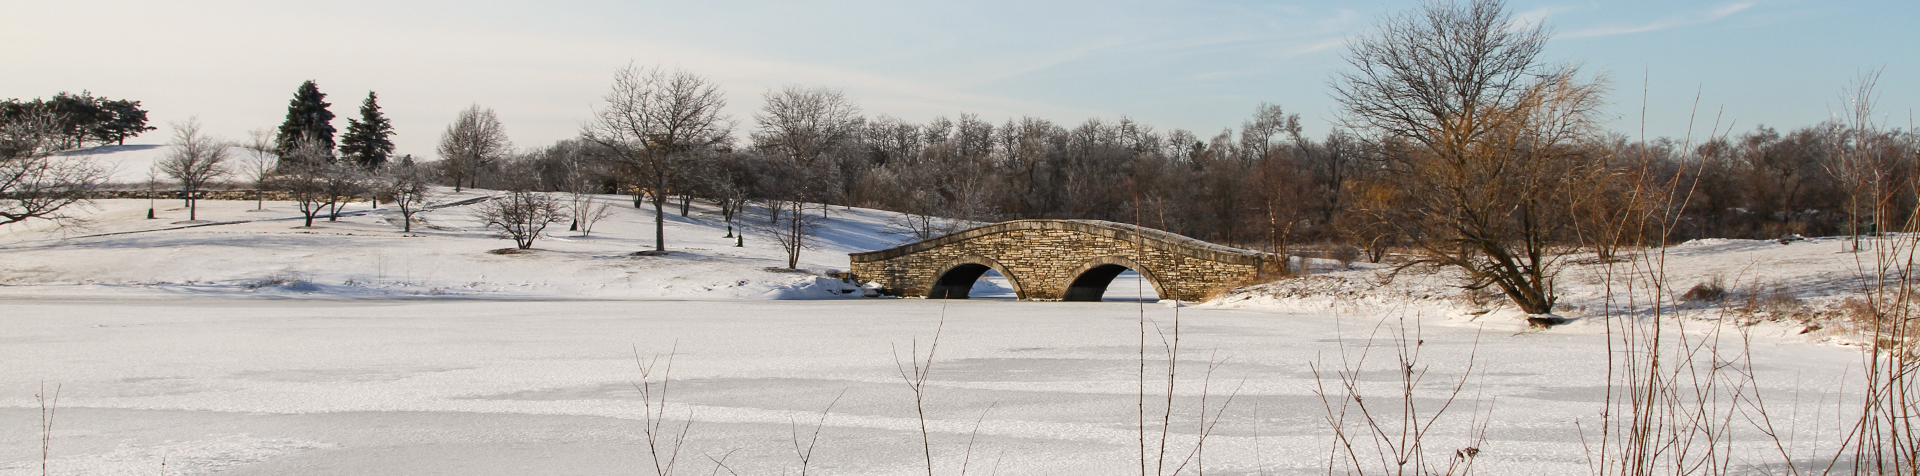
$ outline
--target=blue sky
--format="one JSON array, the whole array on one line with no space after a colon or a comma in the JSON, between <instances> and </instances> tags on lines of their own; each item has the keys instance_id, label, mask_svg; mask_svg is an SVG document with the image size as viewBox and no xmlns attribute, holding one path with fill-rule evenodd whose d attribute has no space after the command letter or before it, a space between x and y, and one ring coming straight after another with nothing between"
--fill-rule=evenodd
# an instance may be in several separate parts
<instances>
[{"instance_id":1,"label":"blue sky","mask_svg":"<svg viewBox=\"0 0 1920 476\"><path fill-rule=\"evenodd\" d=\"M31 98L84 89L110 97L142 100L162 128L137 142L164 142L167 122L195 116L213 132L232 139L279 124L292 93L302 80L317 80L343 127L366 92L373 89L396 124L400 152L430 157L440 133L460 110L472 103L496 109L517 146L537 146L574 135L604 94L615 70L629 63L688 68L718 81L730 97L729 113L747 130L764 91L789 84L842 88L870 116L883 114L918 121L970 112L995 123L1026 114L1069 124L1127 116L1163 131L1182 127L1206 136L1239 124L1263 101L1300 113L1310 135L1326 134L1337 118L1327 81L1341 67L1345 39L1366 32L1383 14L1415 8L1419 2L1101 1L865 2L417 1L0 1L10 25L0 36L0 97ZM1512 0L1508 8L1523 19L1545 22L1556 34L1545 57L1612 78L1609 128L1633 136L1683 136L1698 94L1697 137L1712 125L1798 127L1828 119L1845 106L1842 91L1866 71L1881 69L1880 108L1887 122L1904 127L1920 101L1920 28L1920 2L1786 0L1569 2Z\"/></svg>"}]
</instances>

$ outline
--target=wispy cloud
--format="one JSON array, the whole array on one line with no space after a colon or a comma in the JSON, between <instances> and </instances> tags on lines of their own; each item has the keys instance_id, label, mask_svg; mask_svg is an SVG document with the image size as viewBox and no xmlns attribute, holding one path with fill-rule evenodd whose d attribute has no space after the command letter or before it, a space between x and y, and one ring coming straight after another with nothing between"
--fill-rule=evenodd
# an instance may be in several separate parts
<instances>
[{"instance_id":1,"label":"wispy cloud","mask_svg":"<svg viewBox=\"0 0 1920 476\"><path fill-rule=\"evenodd\" d=\"M1544 24L1547 19L1556 14L1583 8L1576 6L1568 6L1564 7L1544 7L1519 13L1514 16L1517 21L1522 24L1531 26Z\"/></svg>"},{"instance_id":2,"label":"wispy cloud","mask_svg":"<svg viewBox=\"0 0 1920 476\"><path fill-rule=\"evenodd\" d=\"M1610 26L1592 28L1556 35L1561 38L1590 38L1650 32L1707 23L1718 20L1753 7L1755 2L1740 2L1725 5L1703 12L1668 18L1640 25Z\"/></svg>"}]
</instances>

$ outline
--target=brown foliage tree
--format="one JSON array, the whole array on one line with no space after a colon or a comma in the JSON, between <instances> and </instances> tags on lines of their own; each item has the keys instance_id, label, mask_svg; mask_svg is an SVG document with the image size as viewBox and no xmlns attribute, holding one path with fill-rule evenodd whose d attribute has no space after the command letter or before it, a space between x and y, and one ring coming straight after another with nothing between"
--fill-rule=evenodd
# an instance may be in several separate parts
<instances>
[{"instance_id":1,"label":"brown foliage tree","mask_svg":"<svg viewBox=\"0 0 1920 476\"><path fill-rule=\"evenodd\" d=\"M1498 287L1522 310L1531 314L1550 313L1556 300L1552 282L1558 266L1557 240L1568 225L1566 193L1579 188L1570 181L1593 161L1579 145L1596 130L1592 117L1605 89L1600 81L1583 81L1572 67L1547 68L1538 58L1549 35L1542 29L1517 25L1498 0L1476 0L1469 3L1431 3L1416 12L1387 18L1375 33L1352 41L1347 59L1353 70L1338 74L1334 87L1348 124L1388 147L1387 181L1399 202L1386 207L1412 210L1407 220L1388 221L1427 253L1422 262L1452 266L1466 272L1468 288Z\"/></svg>"}]
</instances>

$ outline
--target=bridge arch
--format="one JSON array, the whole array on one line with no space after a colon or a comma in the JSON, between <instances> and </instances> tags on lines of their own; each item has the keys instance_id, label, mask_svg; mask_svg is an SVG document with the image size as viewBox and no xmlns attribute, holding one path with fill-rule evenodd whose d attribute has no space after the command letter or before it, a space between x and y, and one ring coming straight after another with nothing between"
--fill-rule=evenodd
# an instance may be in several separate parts
<instances>
[{"instance_id":1,"label":"bridge arch","mask_svg":"<svg viewBox=\"0 0 1920 476\"><path fill-rule=\"evenodd\" d=\"M1200 302L1240 285L1255 283L1284 274L1286 259L1278 255L1228 247L1148 228L1096 220L1017 220L978 227L889 249L850 254L850 271L863 282L877 282L886 295L963 299L976 279L989 268L1006 277L1021 300L1060 300L1097 299L1098 294L1122 268L1134 270L1150 281L1161 298Z\"/></svg>"},{"instance_id":2,"label":"bridge arch","mask_svg":"<svg viewBox=\"0 0 1920 476\"><path fill-rule=\"evenodd\" d=\"M1114 279L1127 270L1133 270L1151 285L1158 296L1164 297L1168 295L1157 276L1149 269L1132 260L1122 256L1101 256L1087 261L1070 274L1074 278L1059 292L1063 301L1100 301Z\"/></svg>"},{"instance_id":3,"label":"bridge arch","mask_svg":"<svg viewBox=\"0 0 1920 476\"><path fill-rule=\"evenodd\" d=\"M974 283L989 270L996 271L1006 279L1018 298L1025 299L1025 293L1016 276L1007 268L994 259L978 255L963 255L939 266L940 270L929 285L927 297L934 299L967 299Z\"/></svg>"}]
</instances>

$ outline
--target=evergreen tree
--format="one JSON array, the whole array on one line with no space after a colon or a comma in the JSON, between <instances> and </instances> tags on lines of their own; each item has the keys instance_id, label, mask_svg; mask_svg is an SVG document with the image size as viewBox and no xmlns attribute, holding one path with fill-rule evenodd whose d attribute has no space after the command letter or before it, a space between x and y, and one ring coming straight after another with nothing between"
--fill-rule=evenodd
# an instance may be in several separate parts
<instances>
[{"instance_id":1,"label":"evergreen tree","mask_svg":"<svg viewBox=\"0 0 1920 476\"><path fill-rule=\"evenodd\" d=\"M101 143L112 142L123 145L125 138L137 136L142 132L156 129L147 125L147 111L140 108L140 101L118 100L107 100L103 99L102 109L110 113L111 119L107 122L97 125L94 134Z\"/></svg>"},{"instance_id":2,"label":"evergreen tree","mask_svg":"<svg viewBox=\"0 0 1920 476\"><path fill-rule=\"evenodd\" d=\"M69 141L63 148L85 147L94 126L111 121L111 112L105 111L102 106L102 98L96 98L84 90L77 95L62 91L44 104L59 118L59 134Z\"/></svg>"},{"instance_id":3,"label":"evergreen tree","mask_svg":"<svg viewBox=\"0 0 1920 476\"><path fill-rule=\"evenodd\" d=\"M92 96L89 91L76 94L62 92L50 99L34 99L30 101L11 99L0 101L0 127L42 115L49 115L55 119L49 131L50 147L65 149L117 143L124 143L124 139L155 128L146 125L148 112L139 108L140 101L118 100Z\"/></svg>"},{"instance_id":4,"label":"evergreen tree","mask_svg":"<svg viewBox=\"0 0 1920 476\"><path fill-rule=\"evenodd\" d=\"M394 146L390 138L394 134L390 121L381 114L375 93L371 91L360 107L360 119L349 118L349 124L340 141L340 154L367 170L377 169L387 162L392 153Z\"/></svg>"},{"instance_id":5,"label":"evergreen tree","mask_svg":"<svg viewBox=\"0 0 1920 476\"><path fill-rule=\"evenodd\" d=\"M324 101L326 95L319 91L315 82L309 79L302 84L289 104L286 119L279 128L276 138L276 149L281 157L289 157L295 149L299 148L303 139L312 141L324 150L328 163L333 160L332 151L335 146L334 138L335 128L330 124L335 115L326 109L331 105Z\"/></svg>"}]
</instances>

